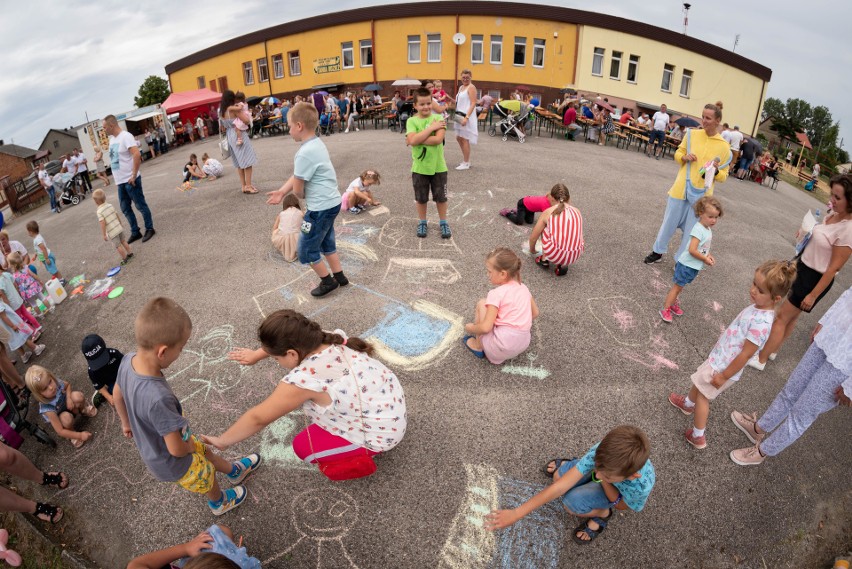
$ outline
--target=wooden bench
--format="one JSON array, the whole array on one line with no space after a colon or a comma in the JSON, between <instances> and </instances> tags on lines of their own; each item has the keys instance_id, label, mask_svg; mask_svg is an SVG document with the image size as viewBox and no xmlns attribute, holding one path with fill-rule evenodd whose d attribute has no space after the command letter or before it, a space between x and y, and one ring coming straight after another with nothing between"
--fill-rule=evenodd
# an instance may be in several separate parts
<instances>
[{"instance_id":1,"label":"wooden bench","mask_svg":"<svg viewBox=\"0 0 852 569\"><path fill-rule=\"evenodd\" d=\"M797 174L798 178L798 183L806 184L809 182L813 181L813 177L805 172L800 170Z\"/></svg>"}]
</instances>

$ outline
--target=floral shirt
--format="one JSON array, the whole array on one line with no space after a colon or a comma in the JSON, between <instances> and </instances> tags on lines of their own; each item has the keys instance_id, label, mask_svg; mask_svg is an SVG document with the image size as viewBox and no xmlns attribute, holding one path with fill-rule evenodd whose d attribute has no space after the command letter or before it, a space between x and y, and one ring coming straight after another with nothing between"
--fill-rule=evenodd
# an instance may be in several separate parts
<instances>
[{"instance_id":1,"label":"floral shirt","mask_svg":"<svg viewBox=\"0 0 852 569\"><path fill-rule=\"evenodd\" d=\"M774 310L760 310L754 305L750 305L743 310L720 336L707 359L713 370L720 373L725 370L736 357L741 353L746 340L758 346L758 350L762 349L769 336L775 315ZM736 382L742 373L741 369L729 379Z\"/></svg>"},{"instance_id":2,"label":"floral shirt","mask_svg":"<svg viewBox=\"0 0 852 569\"><path fill-rule=\"evenodd\" d=\"M25 270L24 271L14 272L12 274L16 285L22 297L26 300L28 300L39 295L42 291L42 285L37 281Z\"/></svg>"},{"instance_id":3,"label":"floral shirt","mask_svg":"<svg viewBox=\"0 0 852 569\"><path fill-rule=\"evenodd\" d=\"M300 365L285 376L282 381L306 390L329 393L332 404L324 407L309 400L303 404L302 409L311 421L332 434L373 451L380 452L390 450L400 442L406 430L406 406L402 387L396 375L383 364L367 355L344 346L334 345L303 360Z\"/></svg>"}]
</instances>

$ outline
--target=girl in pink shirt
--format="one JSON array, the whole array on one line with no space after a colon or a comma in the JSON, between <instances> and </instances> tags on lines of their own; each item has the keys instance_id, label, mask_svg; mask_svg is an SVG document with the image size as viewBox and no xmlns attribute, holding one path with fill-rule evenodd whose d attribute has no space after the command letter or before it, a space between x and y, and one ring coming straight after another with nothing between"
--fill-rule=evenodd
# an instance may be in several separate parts
<instances>
[{"instance_id":1,"label":"girl in pink shirt","mask_svg":"<svg viewBox=\"0 0 852 569\"><path fill-rule=\"evenodd\" d=\"M540 236L542 252L534 261L547 270L552 262L556 265L555 272L556 276L564 276L567 272L567 267L577 261L584 251L585 247L583 232L583 221L579 210L569 204L570 196L568 189L564 184L559 183L553 187L550 197L557 203L542 213L529 237L529 250L532 255L537 254L537 242Z\"/></svg>"},{"instance_id":2,"label":"girl in pink shirt","mask_svg":"<svg viewBox=\"0 0 852 569\"><path fill-rule=\"evenodd\" d=\"M478 301L475 311L475 322L466 324L464 329L468 334L463 337L463 344L478 358L487 358L492 364L500 364L523 353L530 345L532 320L539 316L539 310L526 285L522 284L520 278L521 260L513 251L504 247L498 247L487 256L485 264L489 280L496 287L489 292L486 298Z\"/></svg>"}]
</instances>

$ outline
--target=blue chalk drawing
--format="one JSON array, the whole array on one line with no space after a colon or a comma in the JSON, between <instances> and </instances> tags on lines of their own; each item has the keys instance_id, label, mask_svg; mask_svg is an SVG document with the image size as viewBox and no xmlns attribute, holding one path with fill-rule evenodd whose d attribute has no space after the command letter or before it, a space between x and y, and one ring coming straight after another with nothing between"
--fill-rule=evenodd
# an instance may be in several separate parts
<instances>
[{"instance_id":1,"label":"blue chalk drawing","mask_svg":"<svg viewBox=\"0 0 852 569\"><path fill-rule=\"evenodd\" d=\"M437 345L450 330L452 323L444 319L436 318L426 313L416 311L409 306L401 303L394 303L384 306L385 317L364 334L368 337L375 337L379 339L389 348L406 357L415 357L426 353Z\"/></svg>"},{"instance_id":2,"label":"blue chalk drawing","mask_svg":"<svg viewBox=\"0 0 852 569\"><path fill-rule=\"evenodd\" d=\"M540 507L518 522L501 531L497 550L490 566L495 568L516 569L555 569L558 565L560 551L565 535L565 515L558 500ZM501 477L498 482L501 509L517 508L545 487L541 485Z\"/></svg>"},{"instance_id":3,"label":"blue chalk drawing","mask_svg":"<svg viewBox=\"0 0 852 569\"><path fill-rule=\"evenodd\" d=\"M294 293L287 287L282 287L278 289L278 291L285 300L292 300L294 297Z\"/></svg>"}]
</instances>

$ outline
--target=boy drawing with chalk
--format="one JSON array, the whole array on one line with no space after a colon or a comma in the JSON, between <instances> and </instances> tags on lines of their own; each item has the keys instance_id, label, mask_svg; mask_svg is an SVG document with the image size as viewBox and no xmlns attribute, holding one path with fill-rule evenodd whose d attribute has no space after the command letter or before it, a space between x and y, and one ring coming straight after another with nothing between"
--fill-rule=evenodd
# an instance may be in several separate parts
<instances>
[{"instance_id":1,"label":"boy drawing with chalk","mask_svg":"<svg viewBox=\"0 0 852 569\"><path fill-rule=\"evenodd\" d=\"M137 351L125 355L119 367L117 382L113 391L113 399L126 437L133 438L143 461L154 476L160 481L173 482L190 492L208 495L208 504L214 515L221 515L241 504L247 496L247 489L240 483L260 465L260 455L252 454L232 463L215 454L190 432L188 421L183 415L180 403L163 375L163 371L179 357L191 334L192 324L187 312L170 298L159 297L149 301L138 314L135 321ZM216 479L216 472L224 473L234 487L222 491Z\"/></svg>"},{"instance_id":2,"label":"boy drawing with chalk","mask_svg":"<svg viewBox=\"0 0 852 569\"><path fill-rule=\"evenodd\" d=\"M559 499L566 511L586 520L572 532L572 539L579 544L588 544L606 529L614 510L632 510L637 512L642 510L655 483L655 471L649 459L650 444L646 434L637 427L625 425L613 429L581 458L551 460L544 468L545 474L553 479L553 483L517 508L510 510L497 510L486 516L486 528L493 530L508 527L548 502Z\"/></svg>"}]
</instances>

